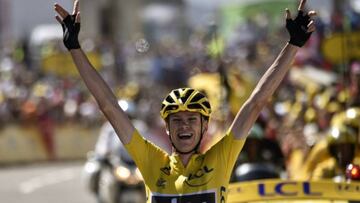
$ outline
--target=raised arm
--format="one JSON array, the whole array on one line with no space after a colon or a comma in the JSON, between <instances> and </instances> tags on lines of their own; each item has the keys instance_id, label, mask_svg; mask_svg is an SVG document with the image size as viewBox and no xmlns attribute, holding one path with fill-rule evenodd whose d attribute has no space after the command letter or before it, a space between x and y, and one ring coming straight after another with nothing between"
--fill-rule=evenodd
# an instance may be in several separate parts
<instances>
[{"instance_id":1,"label":"raised arm","mask_svg":"<svg viewBox=\"0 0 360 203\"><path fill-rule=\"evenodd\" d=\"M120 107L118 104L117 99L110 88L92 65L78 43L78 36L80 29L80 22L79 1L75 0L74 5L73 14L71 15L63 8L59 4L55 4L54 7L55 11L60 15L55 17L63 27L64 35L64 44L70 52L73 60L81 76L87 87L96 100L101 110L112 125L123 144L128 144L135 129L125 112Z\"/></svg>"},{"instance_id":2,"label":"raised arm","mask_svg":"<svg viewBox=\"0 0 360 203\"><path fill-rule=\"evenodd\" d=\"M251 95L238 112L230 128L231 131L236 139L241 139L246 138L250 129L256 120L260 112L279 85L290 68L292 62L298 49L303 46L315 29L314 23L310 17L316 15L315 11L311 11L304 15L303 11L305 6L306 0L302 0L299 5L297 17L293 20L288 9L286 11L286 27L290 35L290 39L272 64L262 77L253 91Z\"/></svg>"}]
</instances>

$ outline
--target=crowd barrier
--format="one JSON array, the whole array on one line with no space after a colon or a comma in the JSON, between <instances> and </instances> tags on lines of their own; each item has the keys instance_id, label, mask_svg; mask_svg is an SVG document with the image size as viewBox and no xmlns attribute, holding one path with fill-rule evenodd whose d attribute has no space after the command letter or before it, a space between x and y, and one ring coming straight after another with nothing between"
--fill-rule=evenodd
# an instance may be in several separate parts
<instances>
[{"instance_id":1,"label":"crowd barrier","mask_svg":"<svg viewBox=\"0 0 360 203\"><path fill-rule=\"evenodd\" d=\"M38 126L33 125L25 126L13 124L3 126L0 130L0 165L18 163L54 160L85 159L87 152L93 149L97 139L100 128L100 126L92 127L86 127L80 124L72 123L70 124L60 125L54 127L51 134L46 134L41 131Z\"/></svg>"}]
</instances>

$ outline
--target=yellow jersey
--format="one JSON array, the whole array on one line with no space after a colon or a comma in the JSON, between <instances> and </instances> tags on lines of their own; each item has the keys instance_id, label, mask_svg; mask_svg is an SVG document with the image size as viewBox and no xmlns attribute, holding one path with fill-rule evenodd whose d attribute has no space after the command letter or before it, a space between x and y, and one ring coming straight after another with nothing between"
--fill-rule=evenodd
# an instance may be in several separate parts
<instances>
[{"instance_id":1,"label":"yellow jersey","mask_svg":"<svg viewBox=\"0 0 360 203\"><path fill-rule=\"evenodd\" d=\"M194 154L185 168L178 155L174 154L170 155L142 137L136 130L129 143L124 145L137 165L143 176L146 187L147 203L153 203L157 202L166 203L184 202L199 203L205 202L210 203L221 203L226 202L229 182L233 167L242 148L245 142L245 139L236 140L232 134L228 133L216 144L203 154Z\"/></svg>"}]
</instances>

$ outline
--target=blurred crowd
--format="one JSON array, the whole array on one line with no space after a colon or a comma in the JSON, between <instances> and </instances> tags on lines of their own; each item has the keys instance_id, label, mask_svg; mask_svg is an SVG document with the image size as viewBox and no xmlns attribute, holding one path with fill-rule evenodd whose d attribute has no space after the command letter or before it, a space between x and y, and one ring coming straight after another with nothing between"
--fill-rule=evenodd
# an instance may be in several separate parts
<instances>
[{"instance_id":1,"label":"blurred crowd","mask_svg":"<svg viewBox=\"0 0 360 203\"><path fill-rule=\"evenodd\" d=\"M359 31L360 25L360 14L350 10L346 13L335 10L329 22L325 22L320 18L316 19L317 29L306 46L299 51L291 71L262 113L250 133L250 137L239 157L238 165L245 163L270 163L286 177L295 179L328 178L344 175L346 164L351 163L360 164L359 148L360 144L360 63L359 58L349 58L342 63L333 63L323 56L321 48L322 42L334 33ZM261 23L254 18L250 18L233 30L236 34L229 39L222 39L216 35L218 27L211 25L208 30L193 30L187 40L179 42L166 38L156 42L149 41L139 47L132 42L119 42L108 39L97 40L92 49L96 51L101 62L100 72L119 98L124 99L136 107L131 117L144 121L140 129L151 134L166 136L164 127L159 115L160 105L163 98L171 89L186 86L191 86L200 90L209 96L214 111L211 121L214 127L209 129L206 150L211 144L212 140L220 138L242 104L249 95L260 77L267 69L286 42L288 36L281 21L276 25ZM0 51L0 127L10 124L25 125L38 125L45 137L50 137L55 126L70 123L76 123L89 127L99 127L105 120L99 110L96 103L77 75L63 75L45 71L39 58L33 58L25 42ZM61 40L56 40L55 52L67 54L61 44ZM54 42L48 42L40 47L40 53L54 46Z\"/></svg>"}]
</instances>

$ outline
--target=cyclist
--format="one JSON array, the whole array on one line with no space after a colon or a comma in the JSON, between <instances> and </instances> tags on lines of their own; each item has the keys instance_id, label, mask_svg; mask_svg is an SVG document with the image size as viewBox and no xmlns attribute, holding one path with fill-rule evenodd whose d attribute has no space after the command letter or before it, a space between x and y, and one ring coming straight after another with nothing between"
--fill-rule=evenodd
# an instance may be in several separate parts
<instances>
[{"instance_id":1,"label":"cyclist","mask_svg":"<svg viewBox=\"0 0 360 203\"><path fill-rule=\"evenodd\" d=\"M226 202L227 188L232 170L239 152L244 144L248 132L257 118L261 110L278 86L288 71L296 53L306 42L315 28L314 21L310 18L316 15L315 11L304 13L305 0L300 1L297 17L292 20L290 10L286 9L286 27L290 35L290 39L258 84L249 98L238 112L226 135L221 140L205 153L196 153L200 142L208 127L208 123L211 110L210 105L206 97L198 91L190 88L182 88L173 90L164 100L162 104L161 115L166 122L166 129L173 146L173 153L169 155L142 137L135 128L124 112L119 106L116 97L108 86L91 64L79 45L78 34L80 30L80 22L79 1L75 0L72 16L58 4L53 5L55 10L59 15L55 17L64 29L64 43L69 51L78 70L89 90L95 98L101 110L112 125L121 141L125 146L141 171L146 185L148 202Z\"/></svg>"},{"instance_id":2,"label":"cyclist","mask_svg":"<svg viewBox=\"0 0 360 203\"><path fill-rule=\"evenodd\" d=\"M328 144L327 149L331 157L323 161L318 164L313 171L311 178L315 180L321 179L332 178L336 181L340 181L345 180L345 174L347 165L352 163L355 164L360 164L355 158L357 150L357 135L355 131L348 126L344 125L339 126L333 126L328 134L327 139Z\"/></svg>"}]
</instances>

